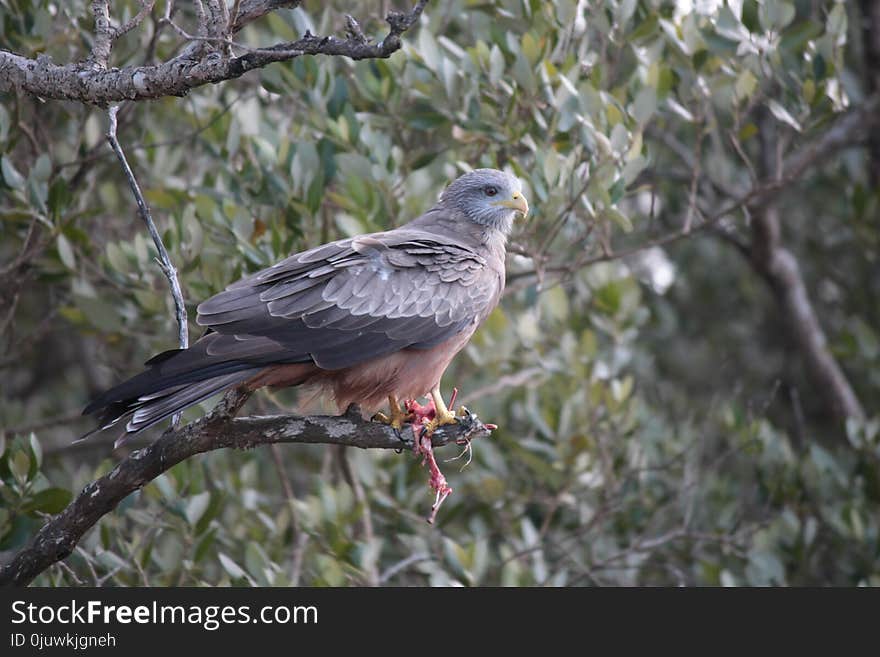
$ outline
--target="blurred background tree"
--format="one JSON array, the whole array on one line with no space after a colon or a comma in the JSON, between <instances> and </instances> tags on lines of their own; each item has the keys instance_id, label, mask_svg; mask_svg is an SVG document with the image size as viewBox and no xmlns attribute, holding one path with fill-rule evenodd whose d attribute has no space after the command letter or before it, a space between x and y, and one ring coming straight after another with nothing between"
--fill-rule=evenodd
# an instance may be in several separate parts
<instances>
[{"instance_id":1,"label":"blurred background tree","mask_svg":"<svg viewBox=\"0 0 880 657\"><path fill-rule=\"evenodd\" d=\"M305 445L210 454L183 462L129 498L87 535L71 557L40 575L37 584L468 585L647 585L880 584L880 334L880 15L876 3L811 0L503 0L430 3L399 52L386 60L302 57L176 97L124 104L118 130L179 272L189 309L239 276L329 239L396 226L430 207L445 182L472 166L506 167L523 179L535 214L512 239L506 298L447 374L464 403L501 427L489 440L474 443L474 461L460 472L448 463L452 494L434 528L423 522L431 492L412 456ZM143 360L176 344L172 301L117 161L104 140L106 111L77 102L43 100L13 90L0 96L0 369L0 549L6 560L76 491L121 459L109 436L70 445L90 425L77 415L91 395L138 370ZM46 0L0 0L0 43L13 53L65 63L84 60L93 44L93 18L83 6ZM275 11L247 26L236 39L251 46L342 31L344 11L357 13L367 34L379 34L386 4L337 1ZM159 0L146 21L117 41L110 64L117 67L163 61L186 45L186 39L161 22L166 3ZM296 411L296 391L254 397L245 412ZM112 19L122 25L142 8L132 1L112 3ZM179 2L178 24L195 26L192 5Z\"/></svg>"}]
</instances>

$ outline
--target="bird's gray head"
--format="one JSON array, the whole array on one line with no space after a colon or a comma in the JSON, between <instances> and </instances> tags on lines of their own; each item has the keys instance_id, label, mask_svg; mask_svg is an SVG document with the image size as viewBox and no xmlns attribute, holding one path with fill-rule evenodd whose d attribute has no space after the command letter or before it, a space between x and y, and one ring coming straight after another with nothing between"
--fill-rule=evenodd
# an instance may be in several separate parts
<instances>
[{"instance_id":1,"label":"bird's gray head","mask_svg":"<svg viewBox=\"0 0 880 657\"><path fill-rule=\"evenodd\" d=\"M458 178L448 186L441 196L440 204L445 207L458 210L475 223L502 231L506 235L510 233L516 212L526 216L529 210L528 203L522 193L522 185L518 178L500 170L484 168L471 171Z\"/></svg>"}]
</instances>

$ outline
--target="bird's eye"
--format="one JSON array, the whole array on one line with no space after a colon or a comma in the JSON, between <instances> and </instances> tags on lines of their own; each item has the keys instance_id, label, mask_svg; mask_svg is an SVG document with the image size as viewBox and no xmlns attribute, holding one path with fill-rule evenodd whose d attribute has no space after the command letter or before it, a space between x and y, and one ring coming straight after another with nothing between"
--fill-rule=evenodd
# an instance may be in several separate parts
<instances>
[{"instance_id":1,"label":"bird's eye","mask_svg":"<svg viewBox=\"0 0 880 657\"><path fill-rule=\"evenodd\" d=\"M487 196L493 196L497 195L498 191L498 189L494 186L489 186L485 187L485 192Z\"/></svg>"}]
</instances>

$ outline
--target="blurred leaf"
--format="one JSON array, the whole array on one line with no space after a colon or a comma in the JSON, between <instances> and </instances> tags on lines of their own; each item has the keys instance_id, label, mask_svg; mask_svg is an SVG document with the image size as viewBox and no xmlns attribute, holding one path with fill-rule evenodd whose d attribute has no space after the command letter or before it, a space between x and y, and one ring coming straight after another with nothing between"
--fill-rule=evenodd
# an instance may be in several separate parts
<instances>
[{"instance_id":1,"label":"blurred leaf","mask_svg":"<svg viewBox=\"0 0 880 657\"><path fill-rule=\"evenodd\" d=\"M777 101L773 99L768 99L767 105L771 112L779 121L787 124L794 129L799 132L802 130L800 123Z\"/></svg>"},{"instance_id":2,"label":"blurred leaf","mask_svg":"<svg viewBox=\"0 0 880 657\"><path fill-rule=\"evenodd\" d=\"M67 490L60 488L47 488L37 493L31 497L28 503L23 506L22 511L27 512L37 512L49 514L56 514L61 512L72 500L72 494Z\"/></svg>"},{"instance_id":3,"label":"blurred leaf","mask_svg":"<svg viewBox=\"0 0 880 657\"><path fill-rule=\"evenodd\" d=\"M209 491L205 491L192 496L186 504L185 512L186 518L190 525L195 526L199 522L209 505L211 496Z\"/></svg>"},{"instance_id":4,"label":"blurred leaf","mask_svg":"<svg viewBox=\"0 0 880 657\"><path fill-rule=\"evenodd\" d=\"M0 159L0 171L6 184L13 189L23 189L25 185L25 179L15 168L7 156L2 156Z\"/></svg>"},{"instance_id":5,"label":"blurred leaf","mask_svg":"<svg viewBox=\"0 0 880 657\"><path fill-rule=\"evenodd\" d=\"M57 237L57 246L59 257L64 265L69 269L73 270L76 269L76 261L73 249L70 243L63 234L59 233Z\"/></svg>"},{"instance_id":6,"label":"blurred leaf","mask_svg":"<svg viewBox=\"0 0 880 657\"><path fill-rule=\"evenodd\" d=\"M239 579L246 578L247 576L244 570L239 566L229 557L222 552L218 552L217 556L224 570L234 579Z\"/></svg>"}]
</instances>

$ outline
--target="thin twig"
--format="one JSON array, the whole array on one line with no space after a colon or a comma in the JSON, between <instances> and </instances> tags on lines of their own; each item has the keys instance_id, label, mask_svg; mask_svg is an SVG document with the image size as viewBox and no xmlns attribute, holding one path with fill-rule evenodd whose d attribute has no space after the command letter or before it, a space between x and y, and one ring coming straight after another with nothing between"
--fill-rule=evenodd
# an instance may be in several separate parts
<instances>
[{"instance_id":1,"label":"thin twig","mask_svg":"<svg viewBox=\"0 0 880 657\"><path fill-rule=\"evenodd\" d=\"M137 203L140 216L146 225L159 255L157 263L169 282L174 302L178 327L178 341L180 349L186 349L188 345L187 314L182 292L176 270L171 261L168 253L151 215L149 208L117 138L117 114L119 107L115 105L109 108L108 113L110 123L107 138L123 169Z\"/></svg>"},{"instance_id":2,"label":"thin twig","mask_svg":"<svg viewBox=\"0 0 880 657\"><path fill-rule=\"evenodd\" d=\"M189 33L169 19L161 18L159 22L162 24L166 24L181 37L192 42L201 42L224 45L231 47L235 47L251 54L269 55L277 57L294 58L302 55L304 51L292 49L288 50L280 49L268 49L251 47L233 40L227 37L217 37L194 35Z\"/></svg>"},{"instance_id":3,"label":"thin twig","mask_svg":"<svg viewBox=\"0 0 880 657\"><path fill-rule=\"evenodd\" d=\"M141 9L134 17L118 28L115 29L114 34L114 40L118 39L136 27L140 25L144 18L152 12L156 0L141 0Z\"/></svg>"},{"instance_id":4,"label":"thin twig","mask_svg":"<svg viewBox=\"0 0 880 657\"><path fill-rule=\"evenodd\" d=\"M239 14L241 0L234 0L233 5L229 14L229 21L227 27L227 33L232 33L234 29L235 24Z\"/></svg>"}]
</instances>

